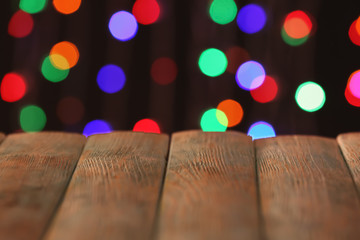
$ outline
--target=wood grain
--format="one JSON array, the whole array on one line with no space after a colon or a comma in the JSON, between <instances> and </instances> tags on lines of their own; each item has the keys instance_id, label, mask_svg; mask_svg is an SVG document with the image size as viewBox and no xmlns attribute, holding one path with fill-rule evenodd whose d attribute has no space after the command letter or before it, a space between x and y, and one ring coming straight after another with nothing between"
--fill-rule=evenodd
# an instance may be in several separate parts
<instances>
[{"instance_id":1,"label":"wood grain","mask_svg":"<svg viewBox=\"0 0 360 240\"><path fill-rule=\"evenodd\" d=\"M197 239L258 239L259 230L254 153L251 139L244 134L235 132L219 133L213 133L197 131L188 131L173 134L171 143L169 159L160 208L158 230L156 235L157 239L172 240L184 239L188 240Z\"/></svg>"},{"instance_id":2,"label":"wood grain","mask_svg":"<svg viewBox=\"0 0 360 240\"><path fill-rule=\"evenodd\" d=\"M360 205L353 182L335 139L307 136L283 136L274 138L264 139L255 141L258 167L259 185L266 235L268 239L285 240L315 239L319 240L344 239L360 239Z\"/></svg>"},{"instance_id":3,"label":"wood grain","mask_svg":"<svg viewBox=\"0 0 360 240\"><path fill-rule=\"evenodd\" d=\"M30 133L12 134L7 137L0 146L0 238L5 240L36 240L40 238L54 213L64 193L80 155L86 138L81 135L75 134L56 133L48 132L42 132L40 133Z\"/></svg>"},{"instance_id":4,"label":"wood grain","mask_svg":"<svg viewBox=\"0 0 360 240\"><path fill-rule=\"evenodd\" d=\"M359 195L360 197L360 134L359 132L357 133L352 133L340 134L337 138L339 145L352 175L354 181L356 185Z\"/></svg>"},{"instance_id":5,"label":"wood grain","mask_svg":"<svg viewBox=\"0 0 360 240\"><path fill-rule=\"evenodd\" d=\"M89 137L62 204L45 238L49 240L73 240L84 239L88 240L101 239L111 240L128 239L148 239L151 235L154 219L165 167L169 139L167 135L127 132L115 132L110 134L96 135Z\"/></svg>"}]
</instances>

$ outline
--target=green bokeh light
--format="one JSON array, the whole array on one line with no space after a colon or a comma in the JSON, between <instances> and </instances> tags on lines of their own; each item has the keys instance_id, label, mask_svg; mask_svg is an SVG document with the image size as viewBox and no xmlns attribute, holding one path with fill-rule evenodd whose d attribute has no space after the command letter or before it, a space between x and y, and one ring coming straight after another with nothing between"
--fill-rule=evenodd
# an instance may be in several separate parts
<instances>
[{"instance_id":1,"label":"green bokeh light","mask_svg":"<svg viewBox=\"0 0 360 240\"><path fill-rule=\"evenodd\" d=\"M298 46L303 44L308 41L309 35L306 36L302 38L296 39L297 38L293 38L289 36L288 35L285 30L284 27L281 29L281 36L284 42L291 46Z\"/></svg>"},{"instance_id":2,"label":"green bokeh light","mask_svg":"<svg viewBox=\"0 0 360 240\"><path fill-rule=\"evenodd\" d=\"M43 10L45 7L47 3L47 0L20 0L19 4L19 8L25 12L32 14L37 13Z\"/></svg>"},{"instance_id":3,"label":"green bokeh light","mask_svg":"<svg viewBox=\"0 0 360 240\"><path fill-rule=\"evenodd\" d=\"M211 3L210 7L209 12L211 18L214 22L222 25L227 24L233 21L235 18L237 14L237 8L236 3L232 0L215 0Z\"/></svg>"},{"instance_id":4,"label":"green bokeh light","mask_svg":"<svg viewBox=\"0 0 360 240\"><path fill-rule=\"evenodd\" d=\"M41 67L41 71L44 77L48 80L52 82L59 82L63 80L67 77L69 73L69 69L59 69L53 66L53 64L52 64L49 56L44 59L44 60Z\"/></svg>"},{"instance_id":5,"label":"green bokeh light","mask_svg":"<svg viewBox=\"0 0 360 240\"><path fill-rule=\"evenodd\" d=\"M326 98L325 93L323 89L319 84L309 81L309 82L302 83L297 89L296 93L295 94L295 99L299 107L303 110L308 112L312 112L317 111L322 108L325 102Z\"/></svg>"},{"instance_id":6,"label":"green bokeh light","mask_svg":"<svg viewBox=\"0 0 360 240\"><path fill-rule=\"evenodd\" d=\"M206 75L211 77L215 77L220 75L225 72L228 62L225 54L221 51L217 49L213 48L209 48L201 53L198 64L201 71Z\"/></svg>"},{"instance_id":7,"label":"green bokeh light","mask_svg":"<svg viewBox=\"0 0 360 240\"><path fill-rule=\"evenodd\" d=\"M226 131L228 123L228 120L225 114L225 113L220 110L216 109L208 109L203 115L201 119L200 125L203 131L206 132L222 132Z\"/></svg>"},{"instance_id":8,"label":"green bokeh light","mask_svg":"<svg viewBox=\"0 0 360 240\"><path fill-rule=\"evenodd\" d=\"M45 113L40 107L33 105L28 105L21 109L20 114L20 124L23 131L28 132L37 132L42 130L45 126L47 119Z\"/></svg>"}]
</instances>

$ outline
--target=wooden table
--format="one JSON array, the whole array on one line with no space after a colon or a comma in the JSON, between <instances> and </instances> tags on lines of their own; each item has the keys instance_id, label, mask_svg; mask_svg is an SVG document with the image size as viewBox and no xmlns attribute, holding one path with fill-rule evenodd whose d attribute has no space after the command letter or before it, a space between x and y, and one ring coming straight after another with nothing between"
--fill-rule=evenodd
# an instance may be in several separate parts
<instances>
[{"instance_id":1,"label":"wooden table","mask_svg":"<svg viewBox=\"0 0 360 240\"><path fill-rule=\"evenodd\" d=\"M245 134L231 131L224 133L206 133L198 131L185 131L170 135L124 132L96 135L86 138L78 134L50 132L11 134L7 136L1 135L0 156L0 239L9 240L40 240L147 239L174 240L181 239L267 239L271 240L328 239L360 240L360 133L341 134L335 139L313 136L284 136L253 141Z\"/></svg>"}]
</instances>

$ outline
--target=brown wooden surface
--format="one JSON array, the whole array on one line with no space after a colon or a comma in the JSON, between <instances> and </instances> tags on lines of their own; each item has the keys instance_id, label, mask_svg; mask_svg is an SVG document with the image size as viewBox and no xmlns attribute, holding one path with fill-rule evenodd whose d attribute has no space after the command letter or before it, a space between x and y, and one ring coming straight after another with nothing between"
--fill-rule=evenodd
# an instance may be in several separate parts
<instances>
[{"instance_id":1,"label":"brown wooden surface","mask_svg":"<svg viewBox=\"0 0 360 240\"><path fill-rule=\"evenodd\" d=\"M257 239L259 232L254 153L251 139L244 134L235 132L217 133L206 133L199 131L188 131L173 134L171 143L169 159L160 208L156 239L171 240L184 239L188 240L197 239Z\"/></svg>"},{"instance_id":2,"label":"brown wooden surface","mask_svg":"<svg viewBox=\"0 0 360 240\"><path fill-rule=\"evenodd\" d=\"M360 194L360 134L359 132L357 133L350 133L342 134L337 137L337 140L341 149L341 150L349 168L355 183L359 194ZM360 240L360 235L359 238Z\"/></svg>"},{"instance_id":3,"label":"brown wooden surface","mask_svg":"<svg viewBox=\"0 0 360 240\"><path fill-rule=\"evenodd\" d=\"M25 133L9 135L0 146L0 239L9 240L37 240L43 234L63 195L67 185L81 153L85 140L83 136L76 134L54 133L33 133L29 134Z\"/></svg>"},{"instance_id":4,"label":"brown wooden surface","mask_svg":"<svg viewBox=\"0 0 360 240\"><path fill-rule=\"evenodd\" d=\"M5 137L6 136L2 133L0 133L0 144L2 142Z\"/></svg>"},{"instance_id":5,"label":"brown wooden surface","mask_svg":"<svg viewBox=\"0 0 360 240\"><path fill-rule=\"evenodd\" d=\"M162 182L168 149L168 136L166 135L126 132L116 132L103 135L97 135L89 137L62 204L45 238L49 240L73 240L84 239L88 240L99 239L113 240L126 239L146 239L150 237L154 221L160 189Z\"/></svg>"},{"instance_id":6,"label":"brown wooden surface","mask_svg":"<svg viewBox=\"0 0 360 240\"><path fill-rule=\"evenodd\" d=\"M259 181L262 211L264 219L265 231L268 239L284 240L313 239L321 240L340 239L360 239L360 206L355 187L335 139L330 139L318 137L296 136L283 136L274 138L258 140L255 142L258 167Z\"/></svg>"}]
</instances>

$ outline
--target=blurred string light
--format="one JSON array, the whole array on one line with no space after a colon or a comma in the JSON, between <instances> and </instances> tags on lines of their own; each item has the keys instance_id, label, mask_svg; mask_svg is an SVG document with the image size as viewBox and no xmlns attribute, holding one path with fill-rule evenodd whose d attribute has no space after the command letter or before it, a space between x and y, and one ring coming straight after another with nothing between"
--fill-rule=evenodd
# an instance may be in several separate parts
<instances>
[{"instance_id":1,"label":"blurred string light","mask_svg":"<svg viewBox=\"0 0 360 240\"><path fill-rule=\"evenodd\" d=\"M255 123L251 125L248 131L247 135L252 137L252 140L261 139L266 138L275 137L276 135L275 131L272 125L268 123L263 121L258 121L260 122L255 122Z\"/></svg>"},{"instance_id":2,"label":"blurred string light","mask_svg":"<svg viewBox=\"0 0 360 240\"><path fill-rule=\"evenodd\" d=\"M322 87L318 84L314 82L309 81L301 84L297 89L295 95L295 99L299 107L303 110L309 112L313 112L317 111L322 108L325 102L326 98L325 93Z\"/></svg>"},{"instance_id":3,"label":"blurred string light","mask_svg":"<svg viewBox=\"0 0 360 240\"><path fill-rule=\"evenodd\" d=\"M20 0L19 4L19 8L25 12L32 14L33 14L37 13L41 11L45 8L47 4L47 0Z\"/></svg>"},{"instance_id":4,"label":"blurred string light","mask_svg":"<svg viewBox=\"0 0 360 240\"><path fill-rule=\"evenodd\" d=\"M240 28L240 30L248 34L252 34L256 33L260 31L264 28L267 19L266 14L263 8L260 6L256 4L248 4L240 9L236 19L238 27Z\"/></svg>"},{"instance_id":5,"label":"blurred string light","mask_svg":"<svg viewBox=\"0 0 360 240\"><path fill-rule=\"evenodd\" d=\"M226 123L226 121L223 121L223 117L222 112L225 113L226 117L228 121L226 126L229 127L233 127L237 125L241 122L244 113L243 110L242 106L236 101L231 99L227 99L219 103L217 107L217 110L221 110L216 112L217 114L218 120L220 124Z\"/></svg>"},{"instance_id":6,"label":"blurred string light","mask_svg":"<svg viewBox=\"0 0 360 240\"><path fill-rule=\"evenodd\" d=\"M112 132L112 128L110 124L107 122L103 120L93 120L86 124L83 131L83 135L87 137L91 135L97 134L101 134L108 133Z\"/></svg>"},{"instance_id":7,"label":"blurred string light","mask_svg":"<svg viewBox=\"0 0 360 240\"><path fill-rule=\"evenodd\" d=\"M257 88L262 85L265 79L266 74L264 69L262 65L258 62L254 61L248 61L239 66L239 67L236 73L236 81L239 87L245 90L251 90Z\"/></svg>"},{"instance_id":8,"label":"blurred string light","mask_svg":"<svg viewBox=\"0 0 360 240\"><path fill-rule=\"evenodd\" d=\"M235 19L237 12L237 8L236 3L232 0L213 0L210 6L209 13L211 18L214 22L222 25L227 24L231 22Z\"/></svg>"},{"instance_id":9,"label":"blurred string light","mask_svg":"<svg viewBox=\"0 0 360 240\"><path fill-rule=\"evenodd\" d=\"M132 13L136 19L138 23L145 25L151 24L156 22L158 20L160 13L160 7L157 1L155 0L136 0L133 6Z\"/></svg>"},{"instance_id":10,"label":"blurred string light","mask_svg":"<svg viewBox=\"0 0 360 240\"><path fill-rule=\"evenodd\" d=\"M160 134L160 128L158 124L154 120L150 119L143 119L139 121L134 125L133 130L135 132L143 132L152 133L156 133Z\"/></svg>"},{"instance_id":11,"label":"blurred string light","mask_svg":"<svg viewBox=\"0 0 360 240\"><path fill-rule=\"evenodd\" d=\"M293 46L298 46L305 43L308 39L311 33L313 28L313 24L308 14L300 10L296 10L288 14L285 19L284 22L281 32L281 35L283 39L288 45Z\"/></svg>"},{"instance_id":12,"label":"blurred string light","mask_svg":"<svg viewBox=\"0 0 360 240\"><path fill-rule=\"evenodd\" d=\"M63 41L58 43L53 46L50 52L50 59L53 66L61 70L65 70L74 67L77 63L79 59L79 52L77 46L72 43L67 41Z\"/></svg>"},{"instance_id":13,"label":"blurred string light","mask_svg":"<svg viewBox=\"0 0 360 240\"><path fill-rule=\"evenodd\" d=\"M18 101L23 98L26 93L27 88L26 85L24 77L17 73L7 73L3 78L1 82L0 90L1 96L2 99L7 102L14 102Z\"/></svg>"},{"instance_id":14,"label":"blurred string light","mask_svg":"<svg viewBox=\"0 0 360 240\"><path fill-rule=\"evenodd\" d=\"M360 70L358 70L351 74L351 75L348 80L348 86L351 93L354 97L359 98L360 98Z\"/></svg>"},{"instance_id":15,"label":"blurred string light","mask_svg":"<svg viewBox=\"0 0 360 240\"><path fill-rule=\"evenodd\" d=\"M153 62L153 63L151 67L151 76L154 81L155 82L161 85L167 85L171 83L176 79L178 71L176 63L170 58L166 57L162 57L157 59Z\"/></svg>"},{"instance_id":16,"label":"blurred string light","mask_svg":"<svg viewBox=\"0 0 360 240\"><path fill-rule=\"evenodd\" d=\"M110 32L115 39L122 41L127 41L131 39L135 36L137 32L138 26L137 22L134 16L130 13L126 11L120 11L115 13L114 13L110 19L108 27L109 27Z\"/></svg>"},{"instance_id":17,"label":"blurred string light","mask_svg":"<svg viewBox=\"0 0 360 240\"><path fill-rule=\"evenodd\" d=\"M104 66L99 70L97 77L97 83L100 89L106 93L112 94L117 92L121 90L124 86L126 81L126 77L124 71L118 66L113 64L109 64Z\"/></svg>"},{"instance_id":18,"label":"blurred string light","mask_svg":"<svg viewBox=\"0 0 360 240\"><path fill-rule=\"evenodd\" d=\"M250 58L249 54L245 49L238 46L234 46L229 48L225 51L225 52L228 62L227 68L226 70L231 73L235 74L239 66L245 62L250 60Z\"/></svg>"},{"instance_id":19,"label":"blurred string light","mask_svg":"<svg viewBox=\"0 0 360 240\"><path fill-rule=\"evenodd\" d=\"M53 65L50 59L50 56L47 56L43 61L41 68L41 71L45 79L52 82L58 82L62 81L67 78L67 77L69 73L69 69L60 69L58 68ZM52 57L54 59L58 62L60 62L64 65L66 65L67 61L63 56L57 54L53 54Z\"/></svg>"},{"instance_id":20,"label":"blurred string light","mask_svg":"<svg viewBox=\"0 0 360 240\"><path fill-rule=\"evenodd\" d=\"M32 16L28 13L25 12L21 10L18 10L18 11L14 13L9 22L8 27L8 31L9 35L10 35L17 38L22 38L27 36L31 33L33 29L34 23Z\"/></svg>"},{"instance_id":21,"label":"blurred string light","mask_svg":"<svg viewBox=\"0 0 360 240\"><path fill-rule=\"evenodd\" d=\"M77 123L81 121L84 115L85 110L84 105L78 98L70 96L61 99L57 105L56 113L61 122L67 125L72 125Z\"/></svg>"},{"instance_id":22,"label":"blurred string light","mask_svg":"<svg viewBox=\"0 0 360 240\"><path fill-rule=\"evenodd\" d=\"M349 104L356 107L360 107L360 98L358 98L353 95L352 94L348 86L348 84L345 90L345 97Z\"/></svg>"},{"instance_id":23,"label":"blurred string light","mask_svg":"<svg viewBox=\"0 0 360 240\"><path fill-rule=\"evenodd\" d=\"M278 86L274 78L269 76L265 76L265 79L262 85L257 88L253 89L250 90L251 96L252 96L254 100L260 103L267 103L272 101L276 98L278 90Z\"/></svg>"},{"instance_id":24,"label":"blurred string light","mask_svg":"<svg viewBox=\"0 0 360 240\"><path fill-rule=\"evenodd\" d=\"M208 110L202 115L200 123L201 129L205 132L222 132L226 131L228 124L228 120L226 114L220 110L216 109L213 108Z\"/></svg>"},{"instance_id":25,"label":"blurred string light","mask_svg":"<svg viewBox=\"0 0 360 240\"><path fill-rule=\"evenodd\" d=\"M224 73L227 67L228 62L226 56L223 52L218 49L214 48L211 48L204 50L201 54L199 58L198 64L201 71L204 74L211 77L216 77Z\"/></svg>"},{"instance_id":26,"label":"blurred string light","mask_svg":"<svg viewBox=\"0 0 360 240\"><path fill-rule=\"evenodd\" d=\"M71 14L75 12L79 9L81 4L81 0L53 0L53 4L55 9L59 12L63 14Z\"/></svg>"},{"instance_id":27,"label":"blurred string light","mask_svg":"<svg viewBox=\"0 0 360 240\"><path fill-rule=\"evenodd\" d=\"M46 116L45 112L39 107L35 105L30 105L23 107L20 112L20 124L23 131L28 132L37 132L43 130L46 124L47 119Z\"/></svg>"},{"instance_id":28,"label":"blurred string light","mask_svg":"<svg viewBox=\"0 0 360 240\"><path fill-rule=\"evenodd\" d=\"M356 19L350 26L348 33L350 39L353 44L360 46L360 17Z\"/></svg>"}]
</instances>

